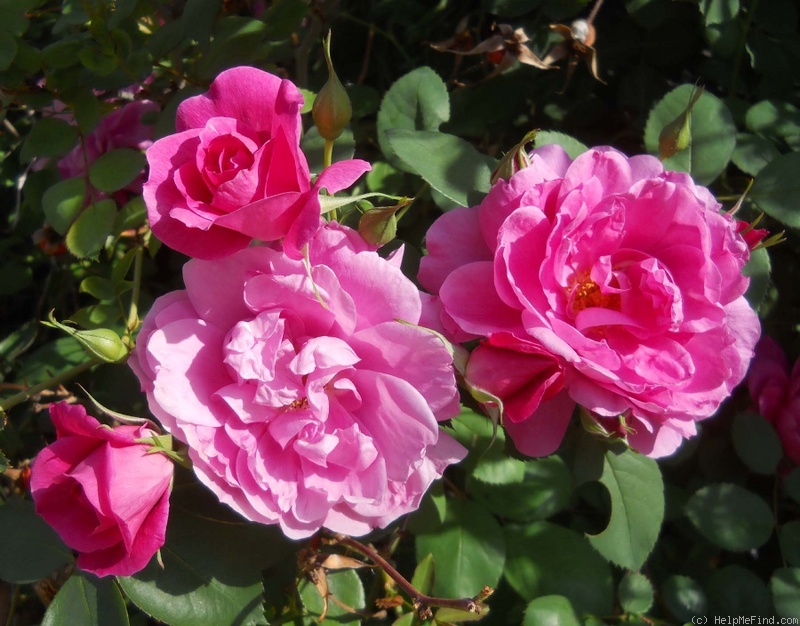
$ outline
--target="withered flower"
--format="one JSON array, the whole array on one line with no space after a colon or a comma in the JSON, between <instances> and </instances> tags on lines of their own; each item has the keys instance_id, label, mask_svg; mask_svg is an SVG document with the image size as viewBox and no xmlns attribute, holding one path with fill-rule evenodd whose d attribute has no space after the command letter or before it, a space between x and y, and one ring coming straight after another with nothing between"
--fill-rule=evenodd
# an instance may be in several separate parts
<instances>
[{"instance_id":1,"label":"withered flower","mask_svg":"<svg viewBox=\"0 0 800 626\"><path fill-rule=\"evenodd\" d=\"M470 49L459 49L454 46L455 37L437 44L430 44L434 49L444 52L449 52L461 56L485 54L488 61L496 66L487 79L501 73L516 61L542 69L551 69L550 65L546 64L527 47L526 43L530 40L522 28L515 29L509 24L494 24L493 29L494 34Z\"/></svg>"},{"instance_id":2,"label":"withered flower","mask_svg":"<svg viewBox=\"0 0 800 626\"><path fill-rule=\"evenodd\" d=\"M605 84L598 76L596 52L593 46L596 39L596 31L591 21L584 19L578 19L568 26L564 24L551 24L550 28L561 36L564 40L553 47L542 61L546 66L551 67L556 63L567 58L567 71L565 83L562 92L567 87L579 61L584 61L595 79Z\"/></svg>"}]
</instances>

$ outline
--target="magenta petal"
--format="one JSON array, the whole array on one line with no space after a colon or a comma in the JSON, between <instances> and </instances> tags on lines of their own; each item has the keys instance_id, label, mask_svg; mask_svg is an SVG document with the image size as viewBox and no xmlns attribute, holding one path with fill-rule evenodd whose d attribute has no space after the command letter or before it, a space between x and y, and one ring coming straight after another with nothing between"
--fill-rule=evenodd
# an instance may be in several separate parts
<instances>
[{"instance_id":1,"label":"magenta petal","mask_svg":"<svg viewBox=\"0 0 800 626\"><path fill-rule=\"evenodd\" d=\"M426 234L425 245L429 253L421 259L418 276L419 282L425 289L434 294L438 293L447 276L458 267L477 261L491 261L492 253L485 243L478 219L478 207L455 209L446 213L436 220Z\"/></svg>"},{"instance_id":2,"label":"magenta petal","mask_svg":"<svg viewBox=\"0 0 800 626\"><path fill-rule=\"evenodd\" d=\"M576 404L563 392L548 401L543 402L531 416L520 422L505 421L503 425L519 451L528 456L537 457L547 456L556 452L562 441Z\"/></svg>"}]
</instances>

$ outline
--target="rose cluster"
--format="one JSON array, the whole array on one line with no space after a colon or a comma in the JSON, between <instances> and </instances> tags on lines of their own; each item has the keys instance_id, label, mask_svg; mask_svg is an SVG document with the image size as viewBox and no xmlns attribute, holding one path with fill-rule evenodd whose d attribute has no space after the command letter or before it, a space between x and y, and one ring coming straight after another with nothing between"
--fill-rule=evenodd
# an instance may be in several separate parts
<instances>
[{"instance_id":1,"label":"rose cluster","mask_svg":"<svg viewBox=\"0 0 800 626\"><path fill-rule=\"evenodd\" d=\"M279 525L288 538L306 538L321 529L361 536L417 508L425 491L467 451L438 426L460 411L450 340L473 347L462 373L465 385L485 406L501 411L502 423L521 452L536 457L556 452L577 405L605 430L652 457L667 455L696 430L696 422L711 416L744 376L759 334L758 320L744 298L749 247L709 191L647 156L629 158L610 148L592 149L572 161L560 147L547 146L531 152L529 166L496 183L479 206L449 211L430 228L418 280L430 293L423 293L401 272L402 249L384 258L353 229L324 219L319 194L346 189L370 167L362 160L333 163L313 178L300 146L302 96L291 82L253 68L238 67L219 74L207 93L184 100L177 112L177 133L157 140L147 151L150 174L143 190L153 233L172 248L193 257L183 266L184 289L157 298L143 324L130 363L162 428L185 444L196 475L219 499L250 521ZM164 541L171 463L161 454L149 454L145 427L102 428L80 408L57 404L51 412L60 438L36 459L33 485L38 510L80 554L78 566L100 574L129 574L142 568Z\"/></svg>"}]
</instances>

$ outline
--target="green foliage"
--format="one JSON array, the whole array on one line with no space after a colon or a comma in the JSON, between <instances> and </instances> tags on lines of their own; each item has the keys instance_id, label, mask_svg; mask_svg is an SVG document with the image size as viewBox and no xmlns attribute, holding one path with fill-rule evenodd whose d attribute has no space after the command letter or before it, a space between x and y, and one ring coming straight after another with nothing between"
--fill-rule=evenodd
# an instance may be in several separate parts
<instances>
[{"instance_id":1,"label":"green foliage","mask_svg":"<svg viewBox=\"0 0 800 626\"><path fill-rule=\"evenodd\" d=\"M13 499L0 505L0 579L11 582L20 583L34 582L51 574L56 570L73 560L72 552L63 543L53 529L40 517L35 512L32 503Z\"/></svg>"},{"instance_id":2,"label":"green foliage","mask_svg":"<svg viewBox=\"0 0 800 626\"><path fill-rule=\"evenodd\" d=\"M261 571L290 555L291 547L275 527L263 526L232 520L215 507L210 511L184 512L179 509L171 510L166 543L161 550L164 568L154 561L137 575L118 579L125 594L146 613L172 626L213 626L237 622L245 626L266 624L261 607L262 581Z\"/></svg>"},{"instance_id":3,"label":"green foliage","mask_svg":"<svg viewBox=\"0 0 800 626\"><path fill-rule=\"evenodd\" d=\"M87 626L129 626L129 619L124 600L117 586L112 578L99 579L91 575L76 572L66 582L56 595L44 616L41 626L59 626L66 623L78 623Z\"/></svg>"},{"instance_id":4,"label":"green foliage","mask_svg":"<svg viewBox=\"0 0 800 626\"><path fill-rule=\"evenodd\" d=\"M770 475L774 473L782 456L782 448L780 440L773 426L765 419L758 414L746 413L736 414L734 421L732 435L734 447L738 455L751 471L760 474Z\"/></svg>"},{"instance_id":5,"label":"green foliage","mask_svg":"<svg viewBox=\"0 0 800 626\"><path fill-rule=\"evenodd\" d=\"M726 167L731 159L736 145L736 130L732 116L725 104L706 90L695 103L689 115L689 126L690 134L688 147L665 160L664 164L665 168L690 173L696 181L702 184L708 184L714 181ZM683 85L668 93L652 110L648 118L645 133L645 143L648 151L654 154L658 153L659 135L663 129L683 112L689 103L694 89L693 85Z\"/></svg>"},{"instance_id":6,"label":"green foliage","mask_svg":"<svg viewBox=\"0 0 800 626\"><path fill-rule=\"evenodd\" d=\"M776 157L761 169L751 190L750 197L760 210L792 228L800 228L800 211L798 207L797 199L800 192L800 182L796 176L800 163L800 152L793 152Z\"/></svg>"},{"instance_id":7,"label":"green foliage","mask_svg":"<svg viewBox=\"0 0 800 626\"><path fill-rule=\"evenodd\" d=\"M716 545L727 550L741 552L757 548L764 544L771 536L773 523L770 508L762 498L744 488L731 484L715 484L700 489L694 493L687 503L686 508L687 515L696 528L710 541Z\"/></svg>"},{"instance_id":8,"label":"green foliage","mask_svg":"<svg viewBox=\"0 0 800 626\"><path fill-rule=\"evenodd\" d=\"M581 626L581 622L576 615L574 610L570 602L566 597L557 595L546 595L538 598L529 603L526 609L523 626Z\"/></svg>"},{"instance_id":9,"label":"green foliage","mask_svg":"<svg viewBox=\"0 0 800 626\"><path fill-rule=\"evenodd\" d=\"M448 503L447 513L443 525L434 532L419 534L416 539L416 548L418 560L431 553L438 573L433 587L435 595L454 598L475 596L485 585L495 588L503 571L506 555L506 541L503 530L493 516L475 502L454 500Z\"/></svg>"},{"instance_id":10,"label":"green foliage","mask_svg":"<svg viewBox=\"0 0 800 626\"><path fill-rule=\"evenodd\" d=\"M610 450L604 454L603 469L599 481L608 491L611 498L611 514L608 526L600 534L588 536L591 545L613 563L636 571L642 566L655 545L664 515L664 504L663 483L658 465L651 459L628 449L619 453Z\"/></svg>"},{"instance_id":11,"label":"green foliage","mask_svg":"<svg viewBox=\"0 0 800 626\"><path fill-rule=\"evenodd\" d=\"M514 546L508 553L504 576L509 583L524 599L531 600L543 595L562 595L569 599L578 614L605 614L611 612L613 603L611 568L608 562L595 551L584 537L572 530L547 522L534 522L523 526L509 525L504 528L507 546Z\"/></svg>"},{"instance_id":12,"label":"green foliage","mask_svg":"<svg viewBox=\"0 0 800 626\"><path fill-rule=\"evenodd\" d=\"M626 613L643 614L649 611L653 604L654 598L654 593L652 585L646 576L633 572L628 572L620 582L618 592L622 608Z\"/></svg>"},{"instance_id":13,"label":"green foliage","mask_svg":"<svg viewBox=\"0 0 800 626\"><path fill-rule=\"evenodd\" d=\"M418 130L436 131L441 124L450 118L449 96L445 84L431 68L421 67L398 79L386 93L382 101L377 120L377 136L381 150L390 164L405 171L415 171L396 156L395 150L386 134L390 131L405 130L411 131Z\"/></svg>"}]
</instances>

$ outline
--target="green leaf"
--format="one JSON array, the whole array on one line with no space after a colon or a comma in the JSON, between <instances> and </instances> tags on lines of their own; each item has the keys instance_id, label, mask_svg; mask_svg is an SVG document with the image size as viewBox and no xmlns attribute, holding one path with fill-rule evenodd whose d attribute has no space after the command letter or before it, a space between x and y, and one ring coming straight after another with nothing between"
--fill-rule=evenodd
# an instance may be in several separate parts
<instances>
[{"instance_id":1,"label":"green leaf","mask_svg":"<svg viewBox=\"0 0 800 626\"><path fill-rule=\"evenodd\" d=\"M21 158L25 163L36 157L54 157L62 155L74 147L78 139L78 132L77 128L58 118L43 118L36 122L22 147Z\"/></svg>"},{"instance_id":2,"label":"green leaf","mask_svg":"<svg viewBox=\"0 0 800 626\"><path fill-rule=\"evenodd\" d=\"M640 569L655 545L664 515L664 488L659 467L653 459L627 449L620 453L610 450L605 453L603 471L599 480L608 490L611 500L611 514L607 528L598 535L589 535L588 539L594 548L613 563L632 570Z\"/></svg>"},{"instance_id":3,"label":"green leaf","mask_svg":"<svg viewBox=\"0 0 800 626\"><path fill-rule=\"evenodd\" d=\"M789 565L796 566L800 566L800 521L795 520L786 523L781 526L778 531L778 535L782 554L784 559Z\"/></svg>"},{"instance_id":4,"label":"green leaf","mask_svg":"<svg viewBox=\"0 0 800 626\"><path fill-rule=\"evenodd\" d=\"M451 624L458 624L466 622L472 622L482 620L488 616L490 611L490 606L484 606L480 613L474 613L454 608L441 608L436 611L434 617L434 624L438 626L448 626Z\"/></svg>"},{"instance_id":5,"label":"green leaf","mask_svg":"<svg viewBox=\"0 0 800 626\"><path fill-rule=\"evenodd\" d=\"M490 511L501 517L519 521L545 520L566 508L571 500L573 488L570 471L562 459L557 456L527 460L523 465L523 480L517 483L501 484L487 484L470 478L468 482L470 493L487 506ZM487 457L496 450L498 454L503 454L501 446L495 444L483 457ZM482 461L477 466L481 467Z\"/></svg>"},{"instance_id":6,"label":"green leaf","mask_svg":"<svg viewBox=\"0 0 800 626\"><path fill-rule=\"evenodd\" d=\"M770 140L758 135L746 133L738 133L736 147L732 156L732 160L735 165L745 173L751 176L757 176L762 169L770 162L779 156L780 152Z\"/></svg>"},{"instance_id":7,"label":"green leaf","mask_svg":"<svg viewBox=\"0 0 800 626\"><path fill-rule=\"evenodd\" d=\"M435 564L433 556L430 552L424 558L420 560L416 567L412 578L411 583L418 591L425 595L431 595L435 579Z\"/></svg>"},{"instance_id":8,"label":"green leaf","mask_svg":"<svg viewBox=\"0 0 800 626\"><path fill-rule=\"evenodd\" d=\"M99 156L91 166L89 172L89 179L92 185L100 191L113 192L124 188L131 183L143 172L146 162L144 154L138 150L127 148L119 148L108 151Z\"/></svg>"},{"instance_id":9,"label":"green leaf","mask_svg":"<svg viewBox=\"0 0 800 626\"><path fill-rule=\"evenodd\" d=\"M736 17L739 11L739 0L700 0L700 10L704 16L706 25L718 24L724 22L732 20Z\"/></svg>"},{"instance_id":10,"label":"green leaf","mask_svg":"<svg viewBox=\"0 0 800 626\"><path fill-rule=\"evenodd\" d=\"M772 424L759 414L753 413L740 413L735 416L733 424L732 434L733 444L738 456L750 470L758 474L769 475L774 473L783 455L782 447L780 439Z\"/></svg>"},{"instance_id":11,"label":"green leaf","mask_svg":"<svg viewBox=\"0 0 800 626\"><path fill-rule=\"evenodd\" d=\"M800 152L794 152L776 157L760 171L750 192L749 197L763 212L793 228L800 228L800 204L797 199L800 195L800 178L796 175L800 167Z\"/></svg>"},{"instance_id":12,"label":"green leaf","mask_svg":"<svg viewBox=\"0 0 800 626\"><path fill-rule=\"evenodd\" d=\"M511 548L508 553L504 575L512 588L526 600L531 600L543 595L553 594L566 596L579 614L591 613L603 615L611 613L613 606L613 588L610 564L594 550L585 537L574 531L548 522L535 522L524 526L510 525L504 527L507 545Z\"/></svg>"},{"instance_id":13,"label":"green leaf","mask_svg":"<svg viewBox=\"0 0 800 626\"><path fill-rule=\"evenodd\" d=\"M11 362L15 360L33 345L36 338L39 325L33 320L29 320L1 340L0 341L0 361Z\"/></svg>"},{"instance_id":14,"label":"green leaf","mask_svg":"<svg viewBox=\"0 0 800 626\"><path fill-rule=\"evenodd\" d=\"M113 300L117 294L114 283L108 279L98 276L89 276L80 283L79 292L90 294L99 300Z\"/></svg>"},{"instance_id":15,"label":"green leaf","mask_svg":"<svg viewBox=\"0 0 800 626\"><path fill-rule=\"evenodd\" d=\"M560 595L547 595L538 598L529 603L526 607L523 626L582 626L569 599Z\"/></svg>"},{"instance_id":16,"label":"green leaf","mask_svg":"<svg viewBox=\"0 0 800 626\"><path fill-rule=\"evenodd\" d=\"M125 230L132 229L138 229L146 223L147 217L147 209L142 196L134 196L117 214L113 229L113 233L118 234Z\"/></svg>"},{"instance_id":17,"label":"green leaf","mask_svg":"<svg viewBox=\"0 0 800 626\"><path fill-rule=\"evenodd\" d=\"M712 614L726 615L767 615L772 613L771 598L767 587L760 577L750 570L739 565L729 565L713 572L707 582L708 598Z\"/></svg>"},{"instance_id":18,"label":"green leaf","mask_svg":"<svg viewBox=\"0 0 800 626\"><path fill-rule=\"evenodd\" d=\"M0 71L4 71L8 69L16 56L18 47L16 38L5 30L0 29Z\"/></svg>"},{"instance_id":19,"label":"green leaf","mask_svg":"<svg viewBox=\"0 0 800 626\"><path fill-rule=\"evenodd\" d=\"M700 585L689 576L672 576L666 580L661 590L661 597L669 611L680 620L689 621L696 616L706 614L708 607L708 600Z\"/></svg>"},{"instance_id":20,"label":"green leaf","mask_svg":"<svg viewBox=\"0 0 800 626\"><path fill-rule=\"evenodd\" d=\"M554 131L545 131L536 132L535 143L536 147L553 144L561 146L567 153L571 159L575 159L581 154L587 151L588 147L584 144L576 139L566 134Z\"/></svg>"},{"instance_id":21,"label":"green leaf","mask_svg":"<svg viewBox=\"0 0 800 626\"><path fill-rule=\"evenodd\" d=\"M444 494L443 484L441 480L434 482L425 494L419 508L409 516L407 528L413 535L434 532L442 526L446 517L447 507L447 499Z\"/></svg>"},{"instance_id":22,"label":"green leaf","mask_svg":"<svg viewBox=\"0 0 800 626\"><path fill-rule=\"evenodd\" d=\"M326 626L334 626L340 624L360 624L359 615L352 611L362 611L365 606L365 596L363 586L360 579L354 570L344 570L333 573L328 572L326 576L329 594L333 597L328 599L325 620L319 620L324 608L325 603L316 586L310 580L303 580L298 587L299 594L305 608L313 619L310 623Z\"/></svg>"},{"instance_id":23,"label":"green leaf","mask_svg":"<svg viewBox=\"0 0 800 626\"><path fill-rule=\"evenodd\" d=\"M432 131L393 130L387 132L387 139L399 160L406 165L405 169L418 174L435 189L460 206L469 206L477 204L489 190L493 159L480 154L469 142L453 135Z\"/></svg>"},{"instance_id":24,"label":"green leaf","mask_svg":"<svg viewBox=\"0 0 800 626\"><path fill-rule=\"evenodd\" d=\"M388 163L381 161L373 162L371 171L367 173L365 180L369 191L377 191L390 194L398 194L403 184L404 174Z\"/></svg>"},{"instance_id":25,"label":"green leaf","mask_svg":"<svg viewBox=\"0 0 800 626\"><path fill-rule=\"evenodd\" d=\"M62 626L66 624L79 624L83 626L128 626L129 621L124 599L112 578L100 578L80 572L75 572L58 592L46 612L41 626Z\"/></svg>"},{"instance_id":26,"label":"green leaf","mask_svg":"<svg viewBox=\"0 0 800 626\"><path fill-rule=\"evenodd\" d=\"M705 90L692 108L690 115L690 142L688 148L664 160L665 169L688 172L699 184L708 184L714 181L725 168L732 157L736 142L736 128L731 114L723 102ZM659 136L663 128L679 117L685 110L695 87L687 84L678 87L667 94L651 111L647 121L645 132L645 144L649 153L658 154L659 144Z\"/></svg>"},{"instance_id":27,"label":"green leaf","mask_svg":"<svg viewBox=\"0 0 800 626\"><path fill-rule=\"evenodd\" d=\"M508 456L503 449L502 445L493 445L479 458L473 473L474 478L489 485L518 485L524 481L526 472L526 462Z\"/></svg>"},{"instance_id":28,"label":"green leaf","mask_svg":"<svg viewBox=\"0 0 800 626\"><path fill-rule=\"evenodd\" d=\"M776 612L779 617L796 618L800 613L800 568L791 567L793 568L782 568L775 571L770 581L770 588Z\"/></svg>"},{"instance_id":29,"label":"green leaf","mask_svg":"<svg viewBox=\"0 0 800 626\"><path fill-rule=\"evenodd\" d=\"M113 200L105 199L86 207L70 228L66 236L66 244L71 253L80 258L96 258L105 245L106 239L111 232L117 212L117 207Z\"/></svg>"},{"instance_id":30,"label":"green leaf","mask_svg":"<svg viewBox=\"0 0 800 626\"><path fill-rule=\"evenodd\" d=\"M742 273L746 276L750 277L750 283L745 294L746 299L753 309L757 311L763 302L767 294L770 284L771 262L770 257L766 248L760 248L751 252L750 258L743 268Z\"/></svg>"},{"instance_id":31,"label":"green leaf","mask_svg":"<svg viewBox=\"0 0 800 626\"><path fill-rule=\"evenodd\" d=\"M143 611L172 626L218 626L222 624L238 624L242 626L266 625L261 606L262 586L262 570L287 557L291 547L276 527L211 518L205 512L201 516L173 507L170 513L166 544L161 550L164 566L163 571L154 560L142 571L131 577L118 578L123 591Z\"/></svg>"},{"instance_id":32,"label":"green leaf","mask_svg":"<svg viewBox=\"0 0 800 626\"><path fill-rule=\"evenodd\" d=\"M100 303L81 308L68 318L85 329L96 329L114 327L117 321L122 318L122 312L117 304L104 304Z\"/></svg>"},{"instance_id":33,"label":"green leaf","mask_svg":"<svg viewBox=\"0 0 800 626\"><path fill-rule=\"evenodd\" d=\"M757 103L748 109L745 118L745 123L748 129L755 133L781 139L800 134L800 109L789 103L776 100L765 100Z\"/></svg>"},{"instance_id":34,"label":"green leaf","mask_svg":"<svg viewBox=\"0 0 800 626\"><path fill-rule=\"evenodd\" d=\"M62 337L39 348L24 359L17 378L24 381L31 386L38 384L85 361L86 355L80 343L72 337Z\"/></svg>"},{"instance_id":35,"label":"green leaf","mask_svg":"<svg viewBox=\"0 0 800 626\"><path fill-rule=\"evenodd\" d=\"M0 506L0 579L14 583L31 583L50 575L56 570L73 560L72 552L61 540L55 531L36 513L32 502L13 499Z\"/></svg>"},{"instance_id":36,"label":"green leaf","mask_svg":"<svg viewBox=\"0 0 800 626\"><path fill-rule=\"evenodd\" d=\"M417 535L416 540L416 550L418 561L432 553L438 573L434 586L434 594L441 597L473 597L486 585L496 587L502 573L506 550L506 545L502 530L495 518L476 502L453 500L448 502L447 515L444 524L434 532Z\"/></svg>"},{"instance_id":37,"label":"green leaf","mask_svg":"<svg viewBox=\"0 0 800 626\"><path fill-rule=\"evenodd\" d=\"M714 484L700 489L693 494L686 505L686 513L693 525L713 544L733 552L743 552L760 547L769 539L772 533L772 513L766 502L759 496L737 485L729 484Z\"/></svg>"},{"instance_id":38,"label":"green leaf","mask_svg":"<svg viewBox=\"0 0 800 626\"><path fill-rule=\"evenodd\" d=\"M647 577L642 574L634 572L628 572L623 578L620 583L618 591L621 605L624 611L628 613L639 614L643 614L650 610L653 604L654 598L654 593L652 585Z\"/></svg>"},{"instance_id":39,"label":"green leaf","mask_svg":"<svg viewBox=\"0 0 800 626\"><path fill-rule=\"evenodd\" d=\"M786 493L791 499L800 504L800 468L795 468L784 478L783 486Z\"/></svg>"},{"instance_id":40,"label":"green leaf","mask_svg":"<svg viewBox=\"0 0 800 626\"><path fill-rule=\"evenodd\" d=\"M403 161L398 159L387 135L388 131L403 130L437 130L442 123L448 121L450 114L449 96L445 84L435 71L428 67L420 67L398 79L385 94L378 113L377 122L378 140L381 150L390 164L405 171L416 171L408 168Z\"/></svg>"},{"instance_id":41,"label":"green leaf","mask_svg":"<svg viewBox=\"0 0 800 626\"><path fill-rule=\"evenodd\" d=\"M42 198L42 206L48 223L60 234L65 235L85 204L86 196L86 182L81 176L61 181L46 190Z\"/></svg>"}]
</instances>

